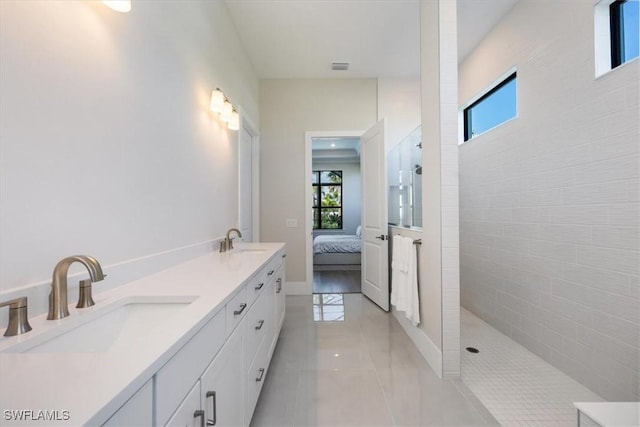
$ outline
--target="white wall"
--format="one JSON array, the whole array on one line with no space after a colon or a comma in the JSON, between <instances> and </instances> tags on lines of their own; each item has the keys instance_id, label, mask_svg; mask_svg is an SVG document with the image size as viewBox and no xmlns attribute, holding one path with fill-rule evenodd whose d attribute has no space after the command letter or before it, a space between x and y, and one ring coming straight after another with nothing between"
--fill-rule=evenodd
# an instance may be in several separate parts
<instances>
[{"instance_id":1,"label":"white wall","mask_svg":"<svg viewBox=\"0 0 640 427\"><path fill-rule=\"evenodd\" d=\"M385 118L386 134L387 138L385 142L388 151L399 143L421 124L421 102L420 79L417 75L415 79L404 79L378 78L378 118Z\"/></svg>"},{"instance_id":2,"label":"white wall","mask_svg":"<svg viewBox=\"0 0 640 427\"><path fill-rule=\"evenodd\" d=\"M460 105L465 103L511 67L518 67L518 118L507 123L460 146L461 260L462 303L465 307L608 400L637 400L639 396L640 337L639 180L639 63L638 59L596 79L594 75L593 1L570 2L520 1L460 66Z\"/></svg>"},{"instance_id":3,"label":"white wall","mask_svg":"<svg viewBox=\"0 0 640 427\"><path fill-rule=\"evenodd\" d=\"M192 1L133 2L133 10L127 14L116 13L100 2L58 1L0 2L0 7L0 148L1 152L0 207L0 283L3 300L18 289L37 300L30 305L30 315L43 311L53 266L63 257L75 254L91 254L101 261L110 277L95 286L96 292L122 282L142 269L136 263L146 263L156 254L188 247L201 254L212 246L199 244L221 236L238 221L237 132L229 132L208 109L210 91L219 85L233 102L242 106L254 123L258 121L258 82L231 23L224 2ZM171 258L163 257L153 268L164 268ZM39 283L43 289L34 294L31 285Z\"/></svg>"},{"instance_id":4,"label":"white wall","mask_svg":"<svg viewBox=\"0 0 640 427\"><path fill-rule=\"evenodd\" d=\"M310 179L305 175L305 131L363 131L375 124L377 117L376 79L357 79L293 80L260 80L261 145L260 183L261 205L261 240L266 241L285 241L288 247L287 268L287 282L306 282L305 194ZM297 228L286 228L286 219L297 219Z\"/></svg>"},{"instance_id":5,"label":"white wall","mask_svg":"<svg viewBox=\"0 0 640 427\"><path fill-rule=\"evenodd\" d=\"M313 171L322 170L339 170L343 172L342 179L342 183L343 199L342 203L343 211L343 230L316 230L313 234L354 234L361 221L361 190L360 167L360 163L351 163L319 162L313 161Z\"/></svg>"}]
</instances>

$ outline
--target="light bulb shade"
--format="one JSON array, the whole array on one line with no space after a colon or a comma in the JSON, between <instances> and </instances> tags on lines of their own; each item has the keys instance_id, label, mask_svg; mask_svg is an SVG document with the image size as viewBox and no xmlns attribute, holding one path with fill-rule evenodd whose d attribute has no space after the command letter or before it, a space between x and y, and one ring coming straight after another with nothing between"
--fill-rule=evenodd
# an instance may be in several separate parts
<instances>
[{"instance_id":1,"label":"light bulb shade","mask_svg":"<svg viewBox=\"0 0 640 427\"><path fill-rule=\"evenodd\" d=\"M228 129L236 131L239 130L239 115L234 109L232 112L230 121L228 123Z\"/></svg>"},{"instance_id":2,"label":"light bulb shade","mask_svg":"<svg viewBox=\"0 0 640 427\"><path fill-rule=\"evenodd\" d=\"M221 113L223 109L223 105L225 100L223 92L219 89L215 89L214 91L213 89L211 96L210 107L211 111L215 112L216 113Z\"/></svg>"},{"instance_id":3,"label":"light bulb shade","mask_svg":"<svg viewBox=\"0 0 640 427\"><path fill-rule=\"evenodd\" d=\"M130 11L131 9L131 0L102 0L103 3L112 9L121 12L125 13Z\"/></svg>"},{"instance_id":4,"label":"light bulb shade","mask_svg":"<svg viewBox=\"0 0 640 427\"><path fill-rule=\"evenodd\" d=\"M233 108L232 104L227 100L223 103L223 107L220 116L221 120L226 121L224 122L229 122L231 119Z\"/></svg>"}]
</instances>

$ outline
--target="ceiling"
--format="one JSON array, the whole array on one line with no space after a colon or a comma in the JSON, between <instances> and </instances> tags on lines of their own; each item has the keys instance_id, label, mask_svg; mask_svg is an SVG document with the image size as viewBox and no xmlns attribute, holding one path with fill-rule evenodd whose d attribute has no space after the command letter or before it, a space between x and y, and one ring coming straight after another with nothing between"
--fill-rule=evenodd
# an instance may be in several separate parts
<instances>
[{"instance_id":1,"label":"ceiling","mask_svg":"<svg viewBox=\"0 0 640 427\"><path fill-rule=\"evenodd\" d=\"M360 163L360 138L356 137L350 138L312 138L312 158L313 164L345 162L356 163Z\"/></svg>"},{"instance_id":2,"label":"ceiling","mask_svg":"<svg viewBox=\"0 0 640 427\"><path fill-rule=\"evenodd\" d=\"M229 11L250 59L259 78L404 78L419 77L419 67L420 29L418 0L226 0ZM518 0L458 0L458 58L462 60L513 5ZM350 62L348 71L331 71L331 62Z\"/></svg>"}]
</instances>

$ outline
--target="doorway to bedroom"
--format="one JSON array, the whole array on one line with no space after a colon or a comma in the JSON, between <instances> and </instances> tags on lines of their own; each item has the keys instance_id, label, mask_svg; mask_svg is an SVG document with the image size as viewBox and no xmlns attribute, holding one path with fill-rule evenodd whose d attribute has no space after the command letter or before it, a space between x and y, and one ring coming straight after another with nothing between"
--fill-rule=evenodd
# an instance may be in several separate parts
<instances>
[{"instance_id":1,"label":"doorway to bedroom","mask_svg":"<svg viewBox=\"0 0 640 427\"><path fill-rule=\"evenodd\" d=\"M360 140L359 136L320 136L311 138L311 170L310 183L312 223L313 294L357 293L361 292L361 205Z\"/></svg>"}]
</instances>

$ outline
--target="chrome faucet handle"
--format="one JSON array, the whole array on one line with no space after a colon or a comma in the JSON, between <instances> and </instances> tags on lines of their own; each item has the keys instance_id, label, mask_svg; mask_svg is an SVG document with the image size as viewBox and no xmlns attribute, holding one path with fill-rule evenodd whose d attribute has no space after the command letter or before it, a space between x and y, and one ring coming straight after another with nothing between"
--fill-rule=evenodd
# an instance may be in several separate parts
<instances>
[{"instance_id":1,"label":"chrome faucet handle","mask_svg":"<svg viewBox=\"0 0 640 427\"><path fill-rule=\"evenodd\" d=\"M76 308L85 308L96 305L92 297L92 281L89 279L79 280L79 299Z\"/></svg>"},{"instance_id":2,"label":"chrome faucet handle","mask_svg":"<svg viewBox=\"0 0 640 427\"><path fill-rule=\"evenodd\" d=\"M27 297L20 297L18 298L0 303L0 307L9 306L9 322L6 330L3 336L13 336L22 334L33 330L28 321L27 308Z\"/></svg>"}]
</instances>

